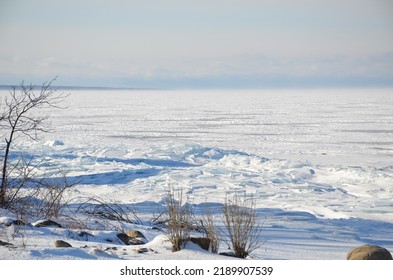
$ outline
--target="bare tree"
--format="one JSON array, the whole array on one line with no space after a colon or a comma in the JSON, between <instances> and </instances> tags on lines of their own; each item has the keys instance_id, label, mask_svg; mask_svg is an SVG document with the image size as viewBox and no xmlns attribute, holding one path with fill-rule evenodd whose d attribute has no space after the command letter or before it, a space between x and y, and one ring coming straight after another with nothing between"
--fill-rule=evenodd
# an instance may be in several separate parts
<instances>
[{"instance_id":1,"label":"bare tree","mask_svg":"<svg viewBox=\"0 0 393 280\"><path fill-rule=\"evenodd\" d=\"M1 105L0 120L0 128L3 134L5 145L3 148L4 152L2 160L0 194L0 207L7 207L7 200L8 178L12 170L9 166L9 158L12 145L19 136L24 136L35 141L40 133L49 131L48 115L37 115L36 112L47 107L59 107L60 102L64 100L65 94L58 94L56 89L52 88L52 84L56 78L51 81L44 83L38 90L31 84L26 86L23 82L17 87L13 87Z\"/></svg>"}]
</instances>

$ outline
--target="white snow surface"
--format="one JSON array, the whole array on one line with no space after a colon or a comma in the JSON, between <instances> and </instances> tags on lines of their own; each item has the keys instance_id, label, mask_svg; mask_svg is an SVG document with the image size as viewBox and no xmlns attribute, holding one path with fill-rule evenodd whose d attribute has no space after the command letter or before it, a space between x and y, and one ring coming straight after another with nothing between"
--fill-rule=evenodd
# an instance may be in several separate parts
<instances>
[{"instance_id":1,"label":"white snow surface","mask_svg":"<svg viewBox=\"0 0 393 280\"><path fill-rule=\"evenodd\" d=\"M172 252L163 232L154 229L153 221L163 210L166 193L170 187L181 188L196 217L209 208L222 226L221 209L225 199L234 195L251 196L255 199L259 221L263 227L260 238L264 244L251 255L256 259L344 259L351 248L367 243L379 245L393 251L393 89L337 89L333 90L299 89L295 90L227 90L203 91L133 90L71 91L65 102L66 109L48 109L54 133L42 135L40 141L34 142L19 138L15 144L11 158L17 159L21 153L39 164L38 176L56 179L60 177L60 170L67 172L67 180L77 183L67 194L68 214L53 219L62 224L63 228L37 228L29 226L4 226L17 217L12 213L0 210L0 240L14 245L0 247L0 259L222 259L226 257L206 252L190 244L180 252ZM77 210L92 199L102 200L134 210L143 224L117 223L96 218ZM116 233L125 228L141 230L149 242L144 245L125 246L116 237ZM53 242L58 239L69 241L73 248L54 248ZM135 248L148 248L147 253L136 253ZM228 246L223 242L219 251L228 251ZM42 217L31 217L28 222L33 223ZM0 95L4 97L8 93L1 90Z\"/></svg>"}]
</instances>

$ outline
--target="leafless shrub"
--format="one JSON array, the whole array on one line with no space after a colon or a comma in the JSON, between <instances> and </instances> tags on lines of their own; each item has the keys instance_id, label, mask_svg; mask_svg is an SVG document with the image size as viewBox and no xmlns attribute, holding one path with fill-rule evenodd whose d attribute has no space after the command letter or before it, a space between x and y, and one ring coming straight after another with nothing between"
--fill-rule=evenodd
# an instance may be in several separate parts
<instances>
[{"instance_id":1,"label":"leafless shrub","mask_svg":"<svg viewBox=\"0 0 393 280\"><path fill-rule=\"evenodd\" d=\"M59 216L68 205L68 201L65 200L65 195L76 183L70 183L67 179L66 173L61 173L62 176L58 178L36 178L30 177L30 174L24 174L25 177L19 181L16 186L8 190L7 194L13 196L8 199L9 203L9 209L16 214L19 219L23 220L27 220L31 217L45 218L45 219Z\"/></svg>"},{"instance_id":2,"label":"leafless shrub","mask_svg":"<svg viewBox=\"0 0 393 280\"><path fill-rule=\"evenodd\" d=\"M262 244L260 236L262 229L260 225L257 221L255 199L245 197L241 200L236 194L231 201L227 198L223 208L223 221L229 237L230 244L228 244L231 248L236 256L240 258L244 258L246 257L255 250L259 248Z\"/></svg>"},{"instance_id":3,"label":"leafless shrub","mask_svg":"<svg viewBox=\"0 0 393 280\"><path fill-rule=\"evenodd\" d=\"M22 156L20 156L17 162L11 168L10 172L13 176L8 177L7 188L4 199L6 208L15 210L16 208L21 207L16 214L23 214L26 210L26 212L30 212L32 210L24 208L30 208L26 202L32 198L36 196L38 189L32 186L33 179L36 174L36 167L38 166L32 164L32 158L28 159Z\"/></svg>"},{"instance_id":4,"label":"leafless shrub","mask_svg":"<svg viewBox=\"0 0 393 280\"><path fill-rule=\"evenodd\" d=\"M210 208L207 208L204 213L200 220L200 226L205 235L210 241L209 250L213 253L218 253L221 241L221 232L217 225L216 224L213 214L211 212Z\"/></svg>"},{"instance_id":5,"label":"leafless shrub","mask_svg":"<svg viewBox=\"0 0 393 280\"><path fill-rule=\"evenodd\" d=\"M14 243L18 238L19 242L19 245L20 247L25 249L27 246L28 236L27 236L25 231L23 231L23 227L18 225L12 225L10 226L11 230L11 237Z\"/></svg>"},{"instance_id":6,"label":"leafless shrub","mask_svg":"<svg viewBox=\"0 0 393 280\"><path fill-rule=\"evenodd\" d=\"M36 206L37 212L37 216L47 218L55 217L59 216L64 208L68 206L68 201L65 201L65 194L76 184L75 182L71 183L67 180L67 176L66 173L62 173L62 177L58 178L55 180L43 179L36 183L38 187L39 185L39 190L36 196L40 203Z\"/></svg>"},{"instance_id":7,"label":"leafless shrub","mask_svg":"<svg viewBox=\"0 0 393 280\"><path fill-rule=\"evenodd\" d=\"M77 212L82 212L89 215L100 218L121 223L142 224L141 220L138 216L136 210L130 207L116 203L112 202L99 198L91 198L85 202L80 205L76 211Z\"/></svg>"},{"instance_id":8,"label":"leafless shrub","mask_svg":"<svg viewBox=\"0 0 393 280\"><path fill-rule=\"evenodd\" d=\"M166 207L168 218L166 225L166 229L167 235L169 240L172 245L172 250L173 252L182 250L190 237L191 219L191 211L188 204L183 202L183 190L171 188L167 191L166 200Z\"/></svg>"}]
</instances>

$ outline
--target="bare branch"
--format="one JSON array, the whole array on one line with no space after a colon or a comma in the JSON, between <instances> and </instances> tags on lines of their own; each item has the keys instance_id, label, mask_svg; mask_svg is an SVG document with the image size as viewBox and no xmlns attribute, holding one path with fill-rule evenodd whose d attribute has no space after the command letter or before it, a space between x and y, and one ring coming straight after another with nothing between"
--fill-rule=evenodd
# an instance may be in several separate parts
<instances>
[{"instance_id":1,"label":"bare branch","mask_svg":"<svg viewBox=\"0 0 393 280\"><path fill-rule=\"evenodd\" d=\"M65 99L66 95L62 94L57 94L57 90L52 87L52 83L57 79L55 78L50 81L45 83L41 86L40 90L36 90L32 84L26 85L22 82L19 87L12 87L1 108L0 119L0 128L5 131L3 136L6 144L3 149L4 151L0 192L0 206L5 206L6 193L8 182L8 168L9 154L14 140L21 136L25 136L29 139L33 140L37 140L39 133L45 133L50 131L48 122L49 116L40 116L35 114L40 110L49 107L62 108L58 105Z\"/></svg>"}]
</instances>

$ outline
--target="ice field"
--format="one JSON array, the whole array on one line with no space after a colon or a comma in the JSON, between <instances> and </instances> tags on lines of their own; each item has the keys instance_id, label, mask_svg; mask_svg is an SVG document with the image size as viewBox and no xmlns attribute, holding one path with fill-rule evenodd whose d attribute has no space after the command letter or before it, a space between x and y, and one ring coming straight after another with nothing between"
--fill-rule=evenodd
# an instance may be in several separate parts
<instances>
[{"instance_id":1,"label":"ice field","mask_svg":"<svg viewBox=\"0 0 393 280\"><path fill-rule=\"evenodd\" d=\"M381 245L393 251L393 89L296 89L290 90L220 90L208 91L176 90L72 90L65 101L67 109L49 109L53 133L42 135L39 142L19 141L14 148L15 153L28 154L41 161L39 167L41 176L56 176L60 169L67 171L68 179L79 182L70 193L73 203L85 201L88 196L105 198L120 204L132 205L143 218L156 213L163 203L163 198L169 186L181 187L197 214L207 205L218 210L227 197L236 194L249 195L255 198L263 229L262 234L264 245L255 252L255 258L268 259L343 259L350 248L366 243ZM203 253L191 254L186 251L175 254L150 254L134 255L126 258L214 258ZM61 258L51 251L47 255L27 252L17 254L15 258ZM158 235L140 227L152 239ZM85 258L73 251L69 258ZM0 253L0 257L10 258L7 252Z\"/></svg>"}]
</instances>

